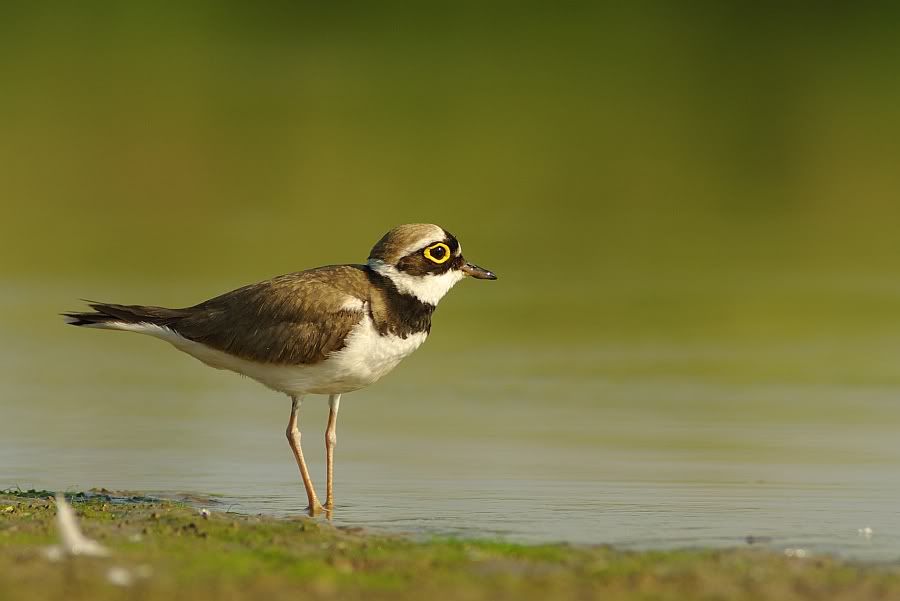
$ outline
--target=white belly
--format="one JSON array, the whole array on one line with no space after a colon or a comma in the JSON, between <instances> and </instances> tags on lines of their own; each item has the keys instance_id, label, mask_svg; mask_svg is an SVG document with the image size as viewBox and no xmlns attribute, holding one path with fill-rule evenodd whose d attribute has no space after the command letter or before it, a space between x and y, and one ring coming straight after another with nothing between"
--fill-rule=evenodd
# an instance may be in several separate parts
<instances>
[{"instance_id":1,"label":"white belly","mask_svg":"<svg viewBox=\"0 0 900 601\"><path fill-rule=\"evenodd\" d=\"M146 324L126 324L131 327L118 328L149 334L167 341L176 347L212 367L234 371L256 380L270 388L291 395L314 394L336 394L354 391L373 383L388 373L403 359L419 347L428 336L425 332L413 334L404 339L393 335L381 336L374 327L370 318L366 315L349 335L343 348L319 363L308 365L275 365L246 360L182 337L170 329Z\"/></svg>"}]
</instances>

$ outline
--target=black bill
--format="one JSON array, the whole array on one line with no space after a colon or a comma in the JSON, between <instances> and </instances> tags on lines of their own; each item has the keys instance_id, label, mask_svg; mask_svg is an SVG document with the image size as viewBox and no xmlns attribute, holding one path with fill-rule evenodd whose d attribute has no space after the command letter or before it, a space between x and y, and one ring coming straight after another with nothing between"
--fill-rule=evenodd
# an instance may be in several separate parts
<instances>
[{"instance_id":1,"label":"black bill","mask_svg":"<svg viewBox=\"0 0 900 601\"><path fill-rule=\"evenodd\" d=\"M497 276L492 272L475 265L467 262L462 268L462 270L465 274L478 279L496 280Z\"/></svg>"}]
</instances>

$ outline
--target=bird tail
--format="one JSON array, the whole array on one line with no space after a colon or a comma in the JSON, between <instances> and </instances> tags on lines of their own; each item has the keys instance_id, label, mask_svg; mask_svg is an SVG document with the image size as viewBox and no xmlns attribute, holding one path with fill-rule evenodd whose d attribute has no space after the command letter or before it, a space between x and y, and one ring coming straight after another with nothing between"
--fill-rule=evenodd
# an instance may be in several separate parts
<instances>
[{"instance_id":1,"label":"bird tail","mask_svg":"<svg viewBox=\"0 0 900 601\"><path fill-rule=\"evenodd\" d=\"M93 311L87 312L69 312L61 314L69 325L109 329L133 330L135 324L147 324L167 327L184 313L180 310L153 306L131 305L124 305L104 303L88 302Z\"/></svg>"}]
</instances>

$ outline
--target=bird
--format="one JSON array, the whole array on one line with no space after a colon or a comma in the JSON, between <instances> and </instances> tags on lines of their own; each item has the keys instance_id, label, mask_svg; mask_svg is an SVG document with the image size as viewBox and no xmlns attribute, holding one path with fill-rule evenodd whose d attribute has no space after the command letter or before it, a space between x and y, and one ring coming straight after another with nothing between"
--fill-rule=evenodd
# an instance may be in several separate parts
<instances>
[{"instance_id":1,"label":"bird","mask_svg":"<svg viewBox=\"0 0 900 601\"><path fill-rule=\"evenodd\" d=\"M291 409L286 434L305 488L310 516L334 509L333 475L337 417L342 395L364 388L379 380L424 343L431 330L432 317L438 303L452 287L466 277L496 281L497 275L466 260L457 237L435 224L405 224L392 228L372 247L366 263L330 265L282 275L227 292L193 306L177 309L145 305L128 305L85 301L92 311L62 313L67 323L81 327L135 332L159 338L213 368L237 372L291 398ZM329 413L325 437L326 459L326 497L324 505L318 500L302 450L299 417L301 404L306 395L328 395Z\"/></svg>"}]
</instances>

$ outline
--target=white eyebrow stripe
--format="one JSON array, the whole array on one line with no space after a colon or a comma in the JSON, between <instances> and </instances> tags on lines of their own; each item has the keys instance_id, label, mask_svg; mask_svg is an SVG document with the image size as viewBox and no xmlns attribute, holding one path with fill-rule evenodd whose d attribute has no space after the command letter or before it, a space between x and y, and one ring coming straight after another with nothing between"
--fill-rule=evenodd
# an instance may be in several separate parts
<instances>
[{"instance_id":1,"label":"white eyebrow stripe","mask_svg":"<svg viewBox=\"0 0 900 601\"><path fill-rule=\"evenodd\" d=\"M422 236L402 249L400 250L399 257L404 257L425 247L442 241L446 238L446 233L439 226L432 226L432 231Z\"/></svg>"}]
</instances>

